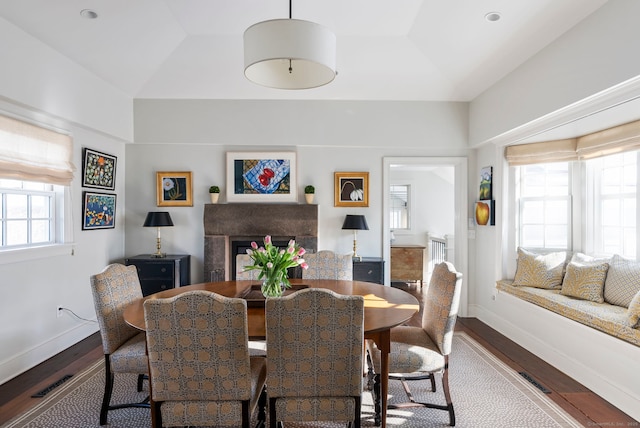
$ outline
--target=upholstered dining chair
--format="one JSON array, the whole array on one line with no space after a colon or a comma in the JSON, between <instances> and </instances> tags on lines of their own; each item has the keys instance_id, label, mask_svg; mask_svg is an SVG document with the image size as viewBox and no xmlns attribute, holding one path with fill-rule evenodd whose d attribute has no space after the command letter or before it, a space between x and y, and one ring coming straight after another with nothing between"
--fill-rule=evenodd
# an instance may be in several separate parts
<instances>
[{"instance_id":1,"label":"upholstered dining chair","mask_svg":"<svg viewBox=\"0 0 640 428\"><path fill-rule=\"evenodd\" d=\"M280 423L292 422L321 421L348 422L350 426L360 427L363 358L364 300L362 296L344 296L327 289L307 288L282 298L267 298L265 307L267 351L267 390L269 399L270 427L278 427Z\"/></svg>"},{"instance_id":2,"label":"upholstered dining chair","mask_svg":"<svg viewBox=\"0 0 640 428\"><path fill-rule=\"evenodd\" d=\"M193 290L170 298L148 300L143 303L147 333L154 427L171 426L230 426L248 428L253 411L260 405L258 419L264 427L266 402L263 394L266 375L265 357L250 357L248 346L247 313L246 301L239 298L229 298L204 290Z\"/></svg>"},{"instance_id":3,"label":"upholstered dining chair","mask_svg":"<svg viewBox=\"0 0 640 428\"><path fill-rule=\"evenodd\" d=\"M96 314L100 330L105 360L105 387L100 414L100 425L105 425L107 421L107 414L109 410L131 407L138 407L149 408L149 401L112 405L110 404L114 381L114 373L138 373L138 391L142 390L143 377L148 373L148 361L146 353L144 333L130 326L124 321L123 314L124 309L131 301L143 297L136 267L119 264L110 264L101 272L90 277L91 286Z\"/></svg>"},{"instance_id":4,"label":"upholstered dining chair","mask_svg":"<svg viewBox=\"0 0 640 428\"><path fill-rule=\"evenodd\" d=\"M235 272L237 280L257 280L260 270L250 270L246 271L243 269L247 266L254 264L252 260L248 254L237 254L236 257L236 272Z\"/></svg>"},{"instance_id":5,"label":"upholstered dining chair","mask_svg":"<svg viewBox=\"0 0 640 428\"><path fill-rule=\"evenodd\" d=\"M315 253L305 253L304 258L309 266L308 269L302 271L302 275L303 279L325 279L352 280L353 276L352 254L341 255L329 250L322 250Z\"/></svg>"},{"instance_id":6,"label":"upholstered dining chair","mask_svg":"<svg viewBox=\"0 0 640 428\"><path fill-rule=\"evenodd\" d=\"M389 357L390 379L397 379L401 380L410 401L402 404L389 405L388 408L397 408L421 406L448 411L450 426L455 426L455 414L448 383L449 367L449 356L451 352L453 335L458 312L462 281L462 274L457 272L450 262L441 262L435 266L429 283L429 287L423 301L423 313L421 327L399 326L391 329L391 351ZM446 405L440 405L415 401L408 386L407 381L431 379L431 391L435 392L434 373L442 373L442 383ZM370 374L373 378L373 393L376 416L376 425L380 422L380 388L379 384L380 362L379 352L372 341L367 341L367 360L370 367Z\"/></svg>"}]
</instances>

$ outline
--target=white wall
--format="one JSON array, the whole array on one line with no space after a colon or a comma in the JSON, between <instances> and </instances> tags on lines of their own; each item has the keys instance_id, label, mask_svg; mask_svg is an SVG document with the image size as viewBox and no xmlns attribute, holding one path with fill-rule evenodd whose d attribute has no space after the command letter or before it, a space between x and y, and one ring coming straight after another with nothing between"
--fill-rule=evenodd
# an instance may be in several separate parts
<instances>
[{"instance_id":1,"label":"white wall","mask_svg":"<svg viewBox=\"0 0 640 428\"><path fill-rule=\"evenodd\" d=\"M225 157L227 151L283 150L296 152L300 203L305 202L302 193L304 185L311 184L316 187L315 203L319 205L319 233L318 248L350 253L352 248L352 233L340 229L346 214L365 214L371 230L358 233L358 252L364 256L382 256L382 157L387 156L463 156L467 155L466 138L467 106L463 103L292 102L250 101L245 102L137 100L135 104L136 122L136 144L127 146L126 150L128 183L127 192L126 254L131 255L153 252L155 245L155 231L141 227L147 211L156 210L155 171L193 171L194 207L160 207L170 212L176 226L163 229L163 252L192 254L192 282L203 281L203 204L210 200L206 189L214 183L222 188L221 203L225 203ZM352 209L334 206L334 171L369 171L369 207Z\"/></svg>"},{"instance_id":2,"label":"white wall","mask_svg":"<svg viewBox=\"0 0 640 428\"><path fill-rule=\"evenodd\" d=\"M74 242L72 255L70 249L62 254L55 252L38 253L40 258L16 262L14 258L0 252L0 319L0 384L45 360L98 330L96 323L80 321L66 314L58 319L55 308L60 305L71 309L83 318L96 319L89 286L89 276L124 254L124 237L125 141L130 140L133 133L132 101L111 86L4 20L0 18L0 50L3 56L0 72L0 111L70 132L74 140L73 158L77 169L70 191ZM88 147L117 156L119 165L116 178L117 209L115 229L95 231L81 231L82 216L81 159L82 147Z\"/></svg>"}]
</instances>

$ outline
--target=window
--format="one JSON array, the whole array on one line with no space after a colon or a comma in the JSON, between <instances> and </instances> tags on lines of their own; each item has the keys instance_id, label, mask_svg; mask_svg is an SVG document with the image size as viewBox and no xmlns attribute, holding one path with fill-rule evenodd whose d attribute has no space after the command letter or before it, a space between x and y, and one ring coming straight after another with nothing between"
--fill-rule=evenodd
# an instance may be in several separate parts
<instances>
[{"instance_id":1,"label":"window","mask_svg":"<svg viewBox=\"0 0 640 428\"><path fill-rule=\"evenodd\" d=\"M71 137L65 133L50 129L11 117L0 115L0 256L0 263L8 263L67 252L69 245L61 245L72 241L69 188L75 168L72 162L73 144Z\"/></svg>"},{"instance_id":2,"label":"window","mask_svg":"<svg viewBox=\"0 0 640 428\"><path fill-rule=\"evenodd\" d=\"M0 248L4 249L26 247L24 246L51 244L56 241L55 213L56 192L53 185L42 183L26 182L14 180L0 180Z\"/></svg>"},{"instance_id":3,"label":"window","mask_svg":"<svg viewBox=\"0 0 640 428\"><path fill-rule=\"evenodd\" d=\"M515 228L516 232L515 239L516 246L538 249L563 249L583 252L598 256L609 256L616 254L636 259L639 223L636 206L638 197L638 158L640 152L626 152L583 161L549 163L518 166L514 167L516 209Z\"/></svg>"},{"instance_id":4,"label":"window","mask_svg":"<svg viewBox=\"0 0 640 428\"><path fill-rule=\"evenodd\" d=\"M409 201L410 189L410 185L399 185L395 184L390 186L390 229L395 230L402 229L406 230L410 229Z\"/></svg>"},{"instance_id":5,"label":"window","mask_svg":"<svg viewBox=\"0 0 640 428\"><path fill-rule=\"evenodd\" d=\"M558 163L538 164L517 167L516 178L516 196L518 201L517 220L517 241L519 246L531 248L570 249L570 218L571 210L570 181L570 165L567 161Z\"/></svg>"},{"instance_id":6,"label":"window","mask_svg":"<svg viewBox=\"0 0 640 428\"><path fill-rule=\"evenodd\" d=\"M603 255L619 254L625 257L635 258L638 226L637 211L637 186L638 176L637 165L639 152L628 152L594 159L586 161L587 185L587 214L592 214L587 216L587 238L588 252Z\"/></svg>"}]
</instances>

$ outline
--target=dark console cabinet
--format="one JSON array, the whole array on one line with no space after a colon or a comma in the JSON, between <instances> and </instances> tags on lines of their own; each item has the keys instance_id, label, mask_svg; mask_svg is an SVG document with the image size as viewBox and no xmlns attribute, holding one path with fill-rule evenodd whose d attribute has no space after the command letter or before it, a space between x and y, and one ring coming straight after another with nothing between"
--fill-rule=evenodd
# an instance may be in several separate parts
<instances>
[{"instance_id":1,"label":"dark console cabinet","mask_svg":"<svg viewBox=\"0 0 640 428\"><path fill-rule=\"evenodd\" d=\"M382 258L372 257L353 258L353 278L354 280L371 282L380 284L384 284L384 261Z\"/></svg>"},{"instance_id":2,"label":"dark console cabinet","mask_svg":"<svg viewBox=\"0 0 640 428\"><path fill-rule=\"evenodd\" d=\"M147 255L140 255L132 257L126 258L125 265L135 265L137 269L143 295L145 296L168 289L190 284L190 255L167 255L166 257L158 258Z\"/></svg>"}]
</instances>

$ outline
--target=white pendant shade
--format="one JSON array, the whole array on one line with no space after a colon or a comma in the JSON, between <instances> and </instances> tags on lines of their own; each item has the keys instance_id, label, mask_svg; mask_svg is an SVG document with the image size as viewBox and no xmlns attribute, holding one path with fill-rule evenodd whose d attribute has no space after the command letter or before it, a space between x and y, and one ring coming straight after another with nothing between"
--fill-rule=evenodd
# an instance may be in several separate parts
<instances>
[{"instance_id":1,"label":"white pendant shade","mask_svg":"<svg viewBox=\"0 0 640 428\"><path fill-rule=\"evenodd\" d=\"M336 37L328 28L312 22L293 19L277 19L258 23L248 28L244 34L244 54L245 76L253 82L263 86L281 89L306 89L322 86L334 80L336 73Z\"/></svg>"}]
</instances>

